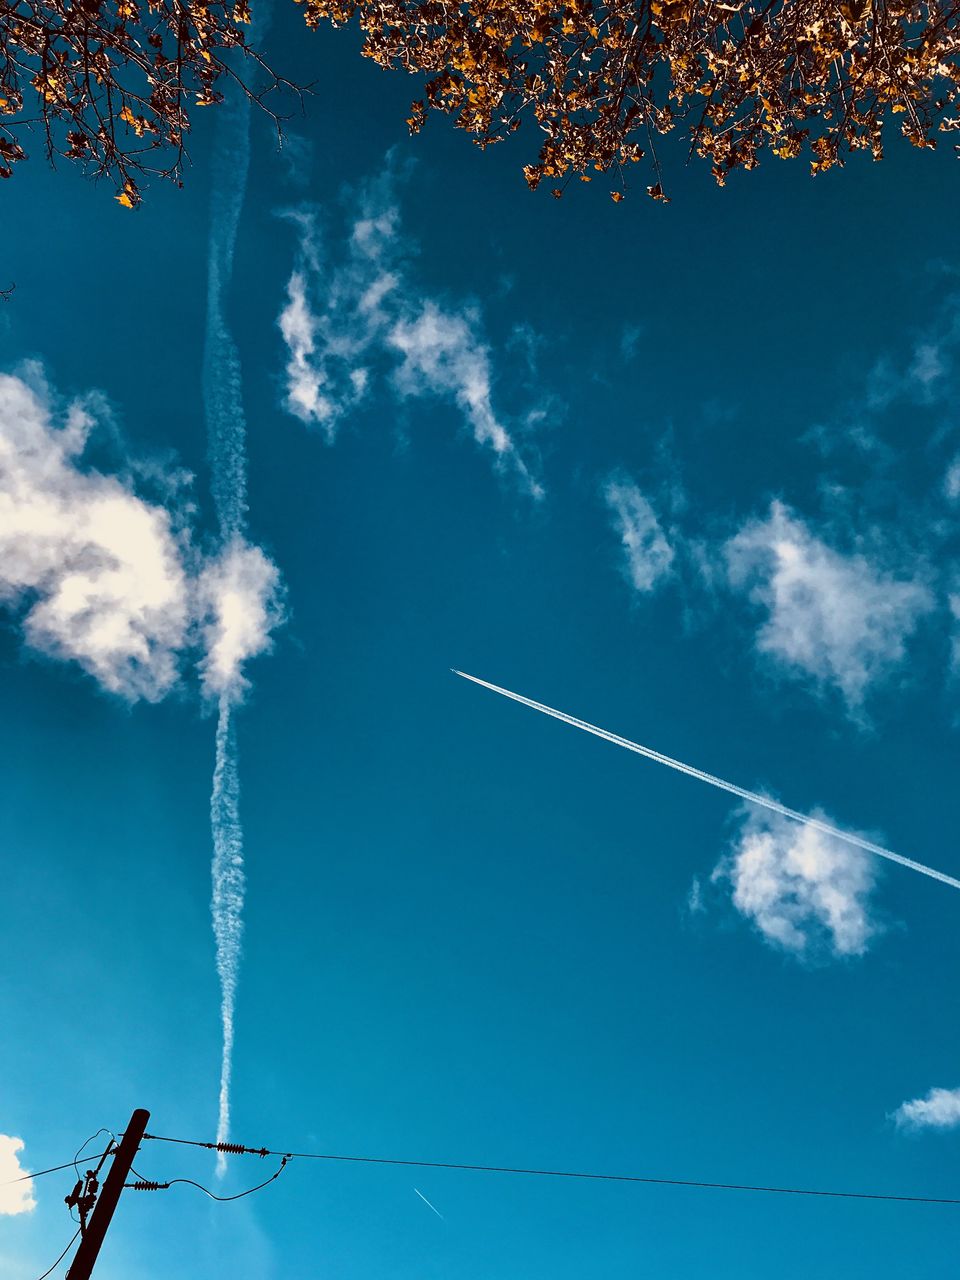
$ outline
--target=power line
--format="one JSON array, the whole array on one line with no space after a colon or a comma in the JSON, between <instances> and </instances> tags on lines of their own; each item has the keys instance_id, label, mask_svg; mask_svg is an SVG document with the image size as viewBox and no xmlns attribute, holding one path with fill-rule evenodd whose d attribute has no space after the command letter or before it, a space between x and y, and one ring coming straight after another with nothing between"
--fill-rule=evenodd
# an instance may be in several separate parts
<instances>
[{"instance_id":1,"label":"power line","mask_svg":"<svg viewBox=\"0 0 960 1280\"><path fill-rule=\"evenodd\" d=\"M101 1134L107 1134L111 1140L111 1145L106 1154L108 1154L112 1147L116 1142L116 1137L110 1129L100 1128L98 1131L86 1139L77 1152L74 1159L74 1165L78 1178L81 1177L78 1165L79 1160L85 1148ZM101 1159L101 1157L94 1157L94 1159Z\"/></svg>"},{"instance_id":2,"label":"power line","mask_svg":"<svg viewBox=\"0 0 960 1280\"><path fill-rule=\"evenodd\" d=\"M140 1191L154 1191L165 1190L177 1184L186 1184L196 1188L215 1201L224 1202L234 1201L261 1190L279 1178L288 1163L288 1157L284 1156L278 1169L267 1179L259 1184L234 1195L226 1196L217 1195L204 1186L189 1178L175 1178L165 1182L161 1182L145 1179L131 1166L132 1172L136 1175L137 1181L130 1184L125 1184L129 1189Z\"/></svg>"},{"instance_id":3,"label":"power line","mask_svg":"<svg viewBox=\"0 0 960 1280\"><path fill-rule=\"evenodd\" d=\"M0 1186L6 1186L13 1185L19 1182L36 1178L74 1167L75 1161L71 1160L64 1164L40 1171L33 1172L24 1174L19 1177L0 1184ZM101 1153L94 1157L90 1160L100 1160L105 1156L110 1154L112 1148L108 1148L105 1152Z\"/></svg>"},{"instance_id":4,"label":"power line","mask_svg":"<svg viewBox=\"0 0 960 1280\"><path fill-rule=\"evenodd\" d=\"M308 1152L285 1152L268 1149L247 1147L240 1144L203 1142L146 1133L144 1139L191 1146L233 1154L252 1154L260 1157L277 1156L289 1160L297 1159L476 1172L679 1187L826 1198L960 1206L960 1198L935 1197L807 1188L728 1183L699 1180L620 1174L474 1164Z\"/></svg>"},{"instance_id":5,"label":"power line","mask_svg":"<svg viewBox=\"0 0 960 1280\"><path fill-rule=\"evenodd\" d=\"M60 1255L52 1265L37 1280L45 1280L63 1260L70 1249L81 1233L79 1227L76 1232Z\"/></svg>"}]
</instances>

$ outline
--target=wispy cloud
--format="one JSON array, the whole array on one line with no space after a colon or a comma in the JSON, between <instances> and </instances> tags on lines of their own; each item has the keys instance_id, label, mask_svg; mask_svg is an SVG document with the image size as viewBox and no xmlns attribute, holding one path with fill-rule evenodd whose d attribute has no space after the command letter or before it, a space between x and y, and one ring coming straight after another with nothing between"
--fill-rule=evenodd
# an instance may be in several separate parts
<instances>
[{"instance_id":1,"label":"wispy cloud","mask_svg":"<svg viewBox=\"0 0 960 1280\"><path fill-rule=\"evenodd\" d=\"M879 927L870 907L876 876L876 864L867 854L815 828L799 825L780 815L743 809L740 827L729 854L718 864L711 878L714 884L728 885L734 907L757 929L766 942L797 957L808 959L828 954L839 957L863 955ZM825 814L815 813L815 817L833 826Z\"/></svg>"},{"instance_id":2,"label":"wispy cloud","mask_svg":"<svg viewBox=\"0 0 960 1280\"><path fill-rule=\"evenodd\" d=\"M892 1115L899 1128L915 1131L930 1129L945 1130L960 1127L960 1088L953 1089L933 1088L923 1097L904 1102Z\"/></svg>"},{"instance_id":3,"label":"wispy cloud","mask_svg":"<svg viewBox=\"0 0 960 1280\"><path fill-rule=\"evenodd\" d=\"M756 647L786 669L811 677L821 688L836 687L854 713L860 709L869 686L886 676L905 659L907 643L922 617L934 609L934 594L919 577L904 577L883 569L858 550L843 554L818 537L805 522L781 502L773 502L766 518L749 521L724 547L729 584L746 595L762 614Z\"/></svg>"},{"instance_id":4,"label":"wispy cloud","mask_svg":"<svg viewBox=\"0 0 960 1280\"><path fill-rule=\"evenodd\" d=\"M402 355L402 362L392 375L394 384L403 398L443 395L452 398L461 411L478 445L492 448L499 463L515 472L533 497L542 497L543 490L519 455L511 435L492 407L492 370L489 346L479 338L480 318L476 310L466 307L458 311L446 310L429 298L409 316L397 319L387 336L388 346Z\"/></svg>"},{"instance_id":5,"label":"wispy cloud","mask_svg":"<svg viewBox=\"0 0 960 1280\"><path fill-rule=\"evenodd\" d=\"M338 257L322 241L318 211L305 208L286 214L298 232L297 260L287 285L287 300L277 321L287 350L283 404L289 413L333 442L344 418L366 399L378 379L403 401L436 396L454 403L476 444L492 451L497 468L514 475L531 497L542 497L542 485L517 442L517 432L536 415L534 410L508 420L495 406L495 376L493 358L479 309L465 302L447 304L416 286L408 262L411 251L402 231L399 212L387 181L370 185Z\"/></svg>"},{"instance_id":6,"label":"wispy cloud","mask_svg":"<svg viewBox=\"0 0 960 1280\"><path fill-rule=\"evenodd\" d=\"M342 419L365 398L369 386L371 361L389 323L384 301L397 287L398 280L390 266L396 255L396 211L387 207L376 217L362 217L353 225L343 260L335 265L322 257L318 213L308 208L286 214L298 233L298 261L287 284L287 302L277 320L288 352L284 408L307 426L320 430L328 442L334 442Z\"/></svg>"},{"instance_id":7,"label":"wispy cloud","mask_svg":"<svg viewBox=\"0 0 960 1280\"><path fill-rule=\"evenodd\" d=\"M960 342L960 309L955 298L950 298L946 304L936 328L914 342L906 359L898 363L888 357L881 357L874 365L867 379L865 396L867 408L874 412L883 412L899 401L927 406L935 403L946 394L951 379L955 372L957 347Z\"/></svg>"},{"instance_id":8,"label":"wispy cloud","mask_svg":"<svg viewBox=\"0 0 960 1280\"><path fill-rule=\"evenodd\" d=\"M859 453L861 462L866 455L875 454L891 462L893 456L885 442L891 434L897 435L895 418L890 412L907 406L914 410L937 410L955 403L960 362L960 295L952 287L939 301L932 319L900 345L900 350L888 350L879 355L855 389L833 416L813 429L807 439L825 453L833 454L851 444ZM912 439L916 437L916 422L907 418Z\"/></svg>"},{"instance_id":9,"label":"wispy cloud","mask_svg":"<svg viewBox=\"0 0 960 1280\"><path fill-rule=\"evenodd\" d=\"M686 898L685 907L689 915L694 916L704 914L707 910L703 886L699 876L693 876Z\"/></svg>"},{"instance_id":10,"label":"wispy cloud","mask_svg":"<svg viewBox=\"0 0 960 1280\"><path fill-rule=\"evenodd\" d=\"M960 673L960 588L950 593L948 597L948 606L953 624L953 634L951 642L951 667L954 674Z\"/></svg>"},{"instance_id":11,"label":"wispy cloud","mask_svg":"<svg viewBox=\"0 0 960 1280\"><path fill-rule=\"evenodd\" d=\"M30 1212L36 1208L33 1180L28 1178L23 1181L14 1181L22 1178L26 1172L21 1165L19 1155L24 1148L24 1141L18 1137L0 1134L0 1215L16 1215Z\"/></svg>"},{"instance_id":12,"label":"wispy cloud","mask_svg":"<svg viewBox=\"0 0 960 1280\"><path fill-rule=\"evenodd\" d=\"M620 335L619 346L620 354L625 362L630 362L635 358L644 334L644 326L634 323L628 323L623 326Z\"/></svg>"},{"instance_id":13,"label":"wispy cloud","mask_svg":"<svg viewBox=\"0 0 960 1280\"><path fill-rule=\"evenodd\" d=\"M671 575L675 552L662 527L654 508L638 486L627 477L621 475L610 478L604 487L604 499L612 517L614 528L621 541L625 572L630 582L638 592L647 593Z\"/></svg>"}]
</instances>

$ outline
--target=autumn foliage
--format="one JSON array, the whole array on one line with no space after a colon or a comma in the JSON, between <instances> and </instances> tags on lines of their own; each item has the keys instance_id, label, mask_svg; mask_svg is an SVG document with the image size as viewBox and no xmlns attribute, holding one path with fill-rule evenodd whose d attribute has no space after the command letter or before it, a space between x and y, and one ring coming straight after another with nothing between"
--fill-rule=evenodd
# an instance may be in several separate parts
<instances>
[{"instance_id":1,"label":"autumn foliage","mask_svg":"<svg viewBox=\"0 0 960 1280\"><path fill-rule=\"evenodd\" d=\"M933 148L940 134L960 128L960 0L742 0L567 0L300 0L308 26L360 24L364 54L381 66L424 75L423 96L413 103L408 126L417 133L432 109L447 114L483 148L503 139L529 119L541 143L523 171L531 188L545 183L559 196L569 179L613 175L613 200L622 199L630 166L645 162L643 185L654 199L666 199L657 140L676 129L685 151L708 160L720 184L732 170L755 168L764 153L785 159L806 155L815 174L842 163L853 150L882 157L886 132L900 133L916 147ZM7 177L38 139L51 160L61 155L117 180L120 203L132 206L140 199L138 181L151 174L179 179L192 111L219 102L225 78L258 101L285 83L268 69L246 40L250 14L246 0L0 0L0 176ZM265 75L266 90L256 94L235 70L238 49Z\"/></svg>"},{"instance_id":2,"label":"autumn foliage","mask_svg":"<svg viewBox=\"0 0 960 1280\"><path fill-rule=\"evenodd\" d=\"M221 79L234 80L239 90L263 103L283 84L247 45L245 32L252 17L247 0L35 0L0 0L0 177L8 177L32 147L39 145L51 161L60 156L78 162L94 175L110 175L118 185L117 199L129 208L138 204L143 177L180 177L191 111L222 101ZM253 70L266 72L264 90L254 92L234 69L245 53Z\"/></svg>"},{"instance_id":3,"label":"autumn foliage","mask_svg":"<svg viewBox=\"0 0 960 1280\"><path fill-rule=\"evenodd\" d=\"M707 159L721 185L732 170L755 168L764 151L786 160L806 153L816 174L841 163L850 151L865 150L878 160L883 154L885 124L892 118L905 138L918 147L935 147L938 134L960 128L956 112L960 77L960 0L744 0L739 4L708 0L568 0L567 4L541 0L303 0L308 24L358 22L365 36L363 52L381 66L427 74L424 97L414 103L408 124L416 133L431 109L447 113L483 147L498 142L530 118L543 136L537 160L524 168L531 188L546 180L557 196L571 176L584 181L612 170L618 180L612 198L621 199L626 168L645 159L651 170L648 194L665 199L657 139L679 128L691 153Z\"/></svg>"}]
</instances>

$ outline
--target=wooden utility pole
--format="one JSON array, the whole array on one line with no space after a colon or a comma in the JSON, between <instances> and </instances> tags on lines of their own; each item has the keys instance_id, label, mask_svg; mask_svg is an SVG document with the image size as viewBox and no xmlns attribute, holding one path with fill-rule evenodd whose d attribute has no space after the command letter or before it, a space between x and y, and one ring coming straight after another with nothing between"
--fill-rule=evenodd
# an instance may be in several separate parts
<instances>
[{"instance_id":1,"label":"wooden utility pole","mask_svg":"<svg viewBox=\"0 0 960 1280\"><path fill-rule=\"evenodd\" d=\"M89 1280L106 1233L149 1120L149 1112L138 1108L133 1113L113 1158L112 1164L95 1204L90 1219L74 1259L67 1272L66 1280Z\"/></svg>"}]
</instances>

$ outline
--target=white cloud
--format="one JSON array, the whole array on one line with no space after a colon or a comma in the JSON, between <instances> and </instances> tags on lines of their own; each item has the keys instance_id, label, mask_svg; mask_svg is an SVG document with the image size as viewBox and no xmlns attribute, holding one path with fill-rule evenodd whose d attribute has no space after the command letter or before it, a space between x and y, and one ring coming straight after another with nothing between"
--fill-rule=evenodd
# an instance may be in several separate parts
<instances>
[{"instance_id":1,"label":"white cloud","mask_svg":"<svg viewBox=\"0 0 960 1280\"><path fill-rule=\"evenodd\" d=\"M76 661L108 690L130 699L161 699L178 680L178 652L186 642L188 623L188 582L183 563L183 549L168 510L140 499L122 480L82 467L81 458L94 422L88 412L76 402L56 422L47 393L17 377L0 374L0 602L23 610L23 629L29 644L50 656Z\"/></svg>"},{"instance_id":2,"label":"white cloud","mask_svg":"<svg viewBox=\"0 0 960 1280\"><path fill-rule=\"evenodd\" d=\"M921 617L934 607L933 595L923 582L895 576L876 567L862 553L841 554L814 535L806 524L784 505L774 501L767 519L750 521L724 548L730 585L743 592L767 614L758 632L757 647L784 665L810 675L819 685L837 687L853 711L860 707L868 687L904 660L907 643Z\"/></svg>"},{"instance_id":3,"label":"white cloud","mask_svg":"<svg viewBox=\"0 0 960 1280\"><path fill-rule=\"evenodd\" d=\"M944 492L947 498L951 501L955 501L960 498L960 457L956 457L952 462L948 468L944 481Z\"/></svg>"},{"instance_id":4,"label":"white cloud","mask_svg":"<svg viewBox=\"0 0 960 1280\"><path fill-rule=\"evenodd\" d=\"M279 595L279 571L260 548L238 540L228 546L219 558L208 563L199 576L198 591L205 655L200 664L203 689L210 696L226 696L233 701L240 697L248 685L241 670L245 661L271 648L271 633L283 618Z\"/></svg>"},{"instance_id":5,"label":"white cloud","mask_svg":"<svg viewBox=\"0 0 960 1280\"><path fill-rule=\"evenodd\" d=\"M757 928L766 941L798 957L809 958L825 951L838 956L862 955L879 927L871 916L870 899L876 872L874 861L865 853L837 839L773 813L744 810L741 828L729 853L713 871L712 882L729 884L734 907ZM814 814L827 822L831 821L820 813Z\"/></svg>"},{"instance_id":6,"label":"white cloud","mask_svg":"<svg viewBox=\"0 0 960 1280\"><path fill-rule=\"evenodd\" d=\"M22 1139L0 1133L0 1215L15 1215L32 1211L36 1207L33 1179L13 1182L22 1177L26 1171L21 1166L19 1156L24 1147ZM3 1185L12 1181L13 1185Z\"/></svg>"},{"instance_id":7,"label":"white cloud","mask_svg":"<svg viewBox=\"0 0 960 1280\"><path fill-rule=\"evenodd\" d=\"M321 392L322 380L312 365L317 349L316 320L309 308L306 297L306 281L303 271L294 271L287 285L288 301L278 321L290 355L286 369L287 379L287 409L304 422L315 421L326 426L332 414L333 408L328 397Z\"/></svg>"},{"instance_id":8,"label":"white cloud","mask_svg":"<svg viewBox=\"0 0 960 1280\"><path fill-rule=\"evenodd\" d=\"M183 473L151 475L152 467L137 467L137 474L163 492L163 501L148 500L137 492L133 475L107 475L86 464L84 455L96 425L91 410L94 398L59 408L36 366L23 377L0 375L0 603L18 616L26 643L44 655L76 663L108 691L130 701L158 701L179 684L186 661L204 647L201 663L205 691L241 693L240 663L265 647L270 628L277 620L278 571L258 548L240 543L207 564L191 544L183 513L174 504Z\"/></svg>"},{"instance_id":9,"label":"white cloud","mask_svg":"<svg viewBox=\"0 0 960 1280\"><path fill-rule=\"evenodd\" d=\"M638 592L649 592L663 579L671 574L675 553L662 528L653 507L636 484L626 479L617 478L609 480L604 490L604 498L613 516L613 523L623 546L627 576Z\"/></svg>"},{"instance_id":10,"label":"white cloud","mask_svg":"<svg viewBox=\"0 0 960 1280\"><path fill-rule=\"evenodd\" d=\"M492 448L498 467L514 472L530 495L540 498L543 489L521 456L511 427L493 405L494 370L479 311L466 305L450 307L416 289L401 259L404 247L398 213L383 185L372 190L349 235L343 260L333 264L321 252L315 214L303 210L290 215L300 235L299 258L287 286L287 300L278 321L287 350L284 407L306 425L316 428L332 443L343 418L365 399L381 366L391 371L387 384L403 399L439 396L455 403L479 446Z\"/></svg>"},{"instance_id":11,"label":"white cloud","mask_svg":"<svg viewBox=\"0 0 960 1280\"><path fill-rule=\"evenodd\" d=\"M287 305L280 316L280 329L289 352L287 364L287 397L284 408L308 426L319 426L332 444L340 419L365 397L367 386L367 371L360 365L349 365L346 352L320 330L326 329L319 316L314 315L307 300L307 280L304 271L294 271L287 285Z\"/></svg>"},{"instance_id":12,"label":"white cloud","mask_svg":"<svg viewBox=\"0 0 960 1280\"><path fill-rule=\"evenodd\" d=\"M934 1129L950 1129L960 1126L960 1088L950 1090L941 1088L932 1088L925 1097L904 1102L894 1113L894 1118L898 1126L909 1130Z\"/></svg>"}]
</instances>

